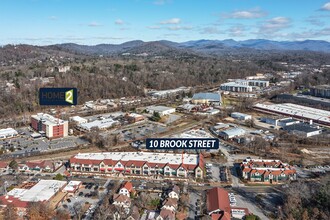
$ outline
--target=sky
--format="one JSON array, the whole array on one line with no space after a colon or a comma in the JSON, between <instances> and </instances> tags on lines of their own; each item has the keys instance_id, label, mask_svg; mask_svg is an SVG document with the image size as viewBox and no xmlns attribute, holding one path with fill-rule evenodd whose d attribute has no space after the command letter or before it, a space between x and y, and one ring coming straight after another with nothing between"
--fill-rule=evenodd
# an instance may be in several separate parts
<instances>
[{"instance_id":1,"label":"sky","mask_svg":"<svg viewBox=\"0 0 330 220\"><path fill-rule=\"evenodd\" d=\"M325 0L0 0L0 45L11 44L21 44L46 45L69 42L90 45L105 43L117 44L133 40L153 41L160 40L168 40L178 42L203 39L216 39L220 40L227 39L241 40L252 39L266 39L284 41L292 41L309 39L330 41L330 0Z\"/></svg>"}]
</instances>

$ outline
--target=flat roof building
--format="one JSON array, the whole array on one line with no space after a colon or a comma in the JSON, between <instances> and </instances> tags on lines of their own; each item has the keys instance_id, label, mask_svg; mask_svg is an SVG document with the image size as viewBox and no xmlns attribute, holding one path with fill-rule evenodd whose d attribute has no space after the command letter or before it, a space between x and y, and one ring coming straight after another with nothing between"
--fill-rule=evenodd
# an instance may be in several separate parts
<instances>
[{"instance_id":1,"label":"flat roof building","mask_svg":"<svg viewBox=\"0 0 330 220\"><path fill-rule=\"evenodd\" d=\"M7 128L5 129L0 129L0 139L2 139L14 137L18 135L18 133L15 129L11 128Z\"/></svg>"},{"instance_id":2,"label":"flat roof building","mask_svg":"<svg viewBox=\"0 0 330 220\"><path fill-rule=\"evenodd\" d=\"M174 176L181 177L187 177L191 175L195 176L197 178L203 178L204 166L204 159L202 154L184 154L162 153L140 152L105 152L101 153L80 153L70 158L71 171L74 172L107 174L123 172L122 173L138 175L160 175L172 177Z\"/></svg>"},{"instance_id":3,"label":"flat roof building","mask_svg":"<svg viewBox=\"0 0 330 220\"><path fill-rule=\"evenodd\" d=\"M246 131L244 129L237 127L233 128L231 128L220 132L219 135L222 138L226 140L241 136L245 135L246 133Z\"/></svg>"},{"instance_id":4,"label":"flat roof building","mask_svg":"<svg viewBox=\"0 0 330 220\"><path fill-rule=\"evenodd\" d=\"M45 132L45 136L50 139L64 137L68 136L68 121L62 120L54 117L48 114L40 113L31 116L31 127L38 132Z\"/></svg>"},{"instance_id":5,"label":"flat roof building","mask_svg":"<svg viewBox=\"0 0 330 220\"><path fill-rule=\"evenodd\" d=\"M89 122L88 121L88 120L79 116L72 116L74 117L70 117L69 120L72 122L76 122L74 123L81 124Z\"/></svg>"},{"instance_id":6,"label":"flat roof building","mask_svg":"<svg viewBox=\"0 0 330 220\"><path fill-rule=\"evenodd\" d=\"M261 104L259 103L254 106L254 110L255 109L262 112L268 112L268 113L284 115L294 118L300 119L311 120L316 123L325 125L330 126L330 111L327 111L319 109L289 103L279 104Z\"/></svg>"},{"instance_id":7,"label":"flat roof building","mask_svg":"<svg viewBox=\"0 0 330 220\"><path fill-rule=\"evenodd\" d=\"M220 105L222 102L221 98L221 94L219 93L197 93L193 95L192 99L192 103L197 104L206 104L210 105L211 104L216 105Z\"/></svg>"},{"instance_id":8,"label":"flat roof building","mask_svg":"<svg viewBox=\"0 0 330 220\"><path fill-rule=\"evenodd\" d=\"M168 115L175 112L176 111L175 108L164 106L148 106L146 109L149 113L154 114L152 113L157 112L161 115L160 116Z\"/></svg>"},{"instance_id":9,"label":"flat roof building","mask_svg":"<svg viewBox=\"0 0 330 220\"><path fill-rule=\"evenodd\" d=\"M295 134L300 136L309 137L321 134L322 132L322 130L315 126L309 124L303 123L296 123L298 124L294 124L283 127L283 130L287 131L290 133Z\"/></svg>"},{"instance_id":10,"label":"flat roof building","mask_svg":"<svg viewBox=\"0 0 330 220\"><path fill-rule=\"evenodd\" d=\"M101 130L104 130L112 127L118 124L119 124L119 122L110 118L104 118L106 119L96 120L91 122L85 123L78 125L78 128L84 131L91 131L92 128L97 128Z\"/></svg>"},{"instance_id":11,"label":"flat roof building","mask_svg":"<svg viewBox=\"0 0 330 220\"><path fill-rule=\"evenodd\" d=\"M220 89L224 91L239 92L252 92L252 86L242 84L235 82L226 82L228 83L224 83L220 85Z\"/></svg>"},{"instance_id":12,"label":"flat roof building","mask_svg":"<svg viewBox=\"0 0 330 220\"><path fill-rule=\"evenodd\" d=\"M326 98L330 98L330 85L320 85L318 86L317 86L310 88L310 94L313 96L321 97Z\"/></svg>"},{"instance_id":13,"label":"flat roof building","mask_svg":"<svg viewBox=\"0 0 330 220\"><path fill-rule=\"evenodd\" d=\"M246 121L244 120L251 120L252 118L252 116L250 115L238 112L233 112L232 114L231 112L231 117L235 119Z\"/></svg>"}]
</instances>

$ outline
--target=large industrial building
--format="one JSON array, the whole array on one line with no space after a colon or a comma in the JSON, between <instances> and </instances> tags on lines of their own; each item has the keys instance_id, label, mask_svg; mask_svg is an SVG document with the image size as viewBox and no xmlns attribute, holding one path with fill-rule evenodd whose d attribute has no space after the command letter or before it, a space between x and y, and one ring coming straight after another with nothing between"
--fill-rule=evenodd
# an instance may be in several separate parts
<instances>
[{"instance_id":1,"label":"large industrial building","mask_svg":"<svg viewBox=\"0 0 330 220\"><path fill-rule=\"evenodd\" d=\"M296 135L305 137L309 137L321 134L322 133L322 129L321 129L317 126L312 125L304 123L297 123L295 124L294 124L286 126L283 127L283 130L288 131L288 132Z\"/></svg>"},{"instance_id":2,"label":"large industrial building","mask_svg":"<svg viewBox=\"0 0 330 220\"><path fill-rule=\"evenodd\" d=\"M179 177L186 178L193 175L196 178L203 178L204 172L204 159L202 154L184 154L162 153L140 152L105 152L103 153L80 153L70 158L71 173L84 173L88 174L93 173L104 174L123 173L135 175L161 175L169 177Z\"/></svg>"},{"instance_id":3,"label":"large industrial building","mask_svg":"<svg viewBox=\"0 0 330 220\"><path fill-rule=\"evenodd\" d=\"M326 98L330 98L330 85L320 85L318 86L317 86L310 88L310 94L313 96L321 97Z\"/></svg>"},{"instance_id":4,"label":"large industrial building","mask_svg":"<svg viewBox=\"0 0 330 220\"><path fill-rule=\"evenodd\" d=\"M238 92L252 92L252 86L242 84L235 82L226 82L228 83L224 83L220 85L220 89L225 91Z\"/></svg>"},{"instance_id":5,"label":"large industrial building","mask_svg":"<svg viewBox=\"0 0 330 220\"><path fill-rule=\"evenodd\" d=\"M18 135L18 132L12 128L8 128L4 129L0 129L0 139L2 139L14 137Z\"/></svg>"},{"instance_id":6,"label":"large industrial building","mask_svg":"<svg viewBox=\"0 0 330 220\"><path fill-rule=\"evenodd\" d=\"M269 86L269 81L265 80L250 80L240 79L236 79L235 80L231 80L231 81L220 85L220 89L225 91L240 92L252 92L254 87L264 88Z\"/></svg>"},{"instance_id":7,"label":"large industrial building","mask_svg":"<svg viewBox=\"0 0 330 220\"><path fill-rule=\"evenodd\" d=\"M44 133L47 138L51 139L64 137L68 136L68 121L65 121L54 117L48 114L40 113L36 114L38 115L32 115L31 118L31 125L33 129L40 133Z\"/></svg>"},{"instance_id":8,"label":"large industrial building","mask_svg":"<svg viewBox=\"0 0 330 220\"><path fill-rule=\"evenodd\" d=\"M168 115L175 112L176 110L175 108L164 106L149 106L145 109L150 113L153 114L155 112L159 113L160 116Z\"/></svg>"},{"instance_id":9,"label":"large industrial building","mask_svg":"<svg viewBox=\"0 0 330 220\"><path fill-rule=\"evenodd\" d=\"M199 104L216 105L221 105L222 101L221 98L221 94L219 93L197 93L193 95L192 99L192 103L195 104Z\"/></svg>"},{"instance_id":10,"label":"large industrial building","mask_svg":"<svg viewBox=\"0 0 330 220\"><path fill-rule=\"evenodd\" d=\"M259 103L254 106L254 109L258 110L258 111L270 113L274 114L285 115L294 118L301 119L309 121L311 120L315 123L321 124L325 125L330 126L330 111L327 111L309 107L305 107L305 106L288 103L280 104L261 104Z\"/></svg>"}]
</instances>

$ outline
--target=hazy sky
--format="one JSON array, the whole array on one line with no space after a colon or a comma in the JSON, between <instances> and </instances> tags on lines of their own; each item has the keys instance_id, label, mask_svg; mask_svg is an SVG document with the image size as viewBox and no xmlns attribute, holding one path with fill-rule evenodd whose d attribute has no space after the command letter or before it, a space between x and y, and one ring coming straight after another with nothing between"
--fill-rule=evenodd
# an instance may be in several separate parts
<instances>
[{"instance_id":1,"label":"hazy sky","mask_svg":"<svg viewBox=\"0 0 330 220\"><path fill-rule=\"evenodd\" d=\"M11 43L24 43L40 45L69 42L84 44L117 43L138 39L146 41L159 40L169 40L179 42L201 39L231 39L239 40L259 38L277 40L297 40L314 39L330 41L330 0L325 0L0 0L0 45Z\"/></svg>"}]
</instances>

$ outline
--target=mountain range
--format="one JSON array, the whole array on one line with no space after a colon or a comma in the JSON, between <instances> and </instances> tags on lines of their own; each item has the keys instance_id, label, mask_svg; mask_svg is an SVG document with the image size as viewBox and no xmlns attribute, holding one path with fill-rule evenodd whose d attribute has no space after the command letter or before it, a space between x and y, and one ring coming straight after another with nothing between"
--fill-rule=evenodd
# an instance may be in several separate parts
<instances>
[{"instance_id":1,"label":"mountain range","mask_svg":"<svg viewBox=\"0 0 330 220\"><path fill-rule=\"evenodd\" d=\"M80 54L93 55L110 55L133 54L140 54L144 53L150 55L168 55L173 53L177 55L190 54L219 55L231 53L244 53L266 51L313 51L330 53L330 42L318 40L292 41L276 41L261 39L253 39L241 41L236 41L231 39L223 40L206 40L201 40L191 41L179 43L166 40L145 42L140 40L131 41L120 44L100 44L92 46L82 45L71 43L51 45L46 47L53 49L57 49Z\"/></svg>"}]
</instances>

